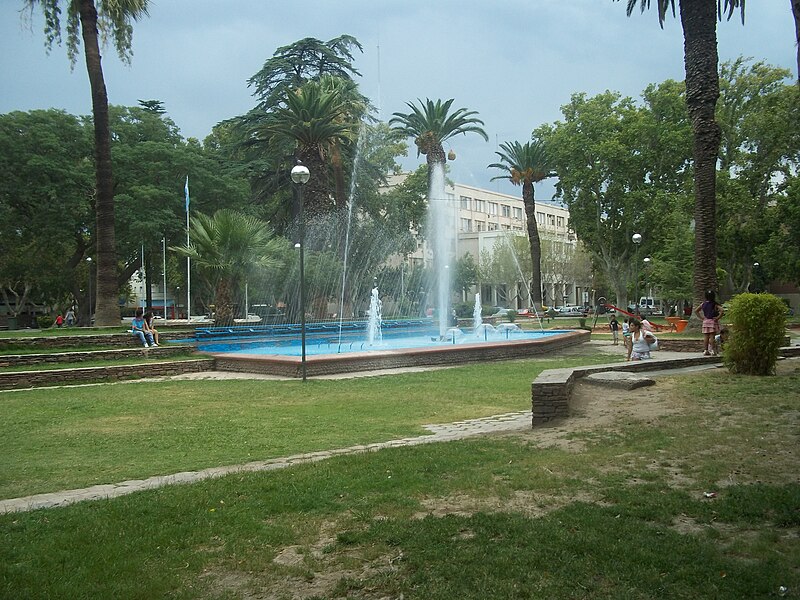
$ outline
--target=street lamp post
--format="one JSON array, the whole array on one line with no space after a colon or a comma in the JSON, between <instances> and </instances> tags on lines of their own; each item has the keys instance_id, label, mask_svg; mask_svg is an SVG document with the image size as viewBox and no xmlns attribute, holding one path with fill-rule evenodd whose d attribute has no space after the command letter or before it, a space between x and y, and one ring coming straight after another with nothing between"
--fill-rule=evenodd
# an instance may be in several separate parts
<instances>
[{"instance_id":1,"label":"street lamp post","mask_svg":"<svg viewBox=\"0 0 800 600\"><path fill-rule=\"evenodd\" d=\"M305 383L307 377L306 356L306 313L305 300L304 251L304 239L305 231L303 197L303 187L308 181L310 177L310 173L307 167L298 162L291 170L291 179L294 184L294 188L298 209L299 233L298 238L300 242L294 245L299 248L300 272L300 301L301 323L301 363L302 379Z\"/></svg>"},{"instance_id":2,"label":"street lamp post","mask_svg":"<svg viewBox=\"0 0 800 600\"><path fill-rule=\"evenodd\" d=\"M632 241L636 247L636 256L635 260L636 268L635 289L634 291L635 295L634 299L636 308L635 307L635 312L638 316L640 314L639 307L638 286L639 270L640 269L638 255L639 257L639 247L642 241L642 236L638 233L634 233L632 237Z\"/></svg>"},{"instance_id":3,"label":"street lamp post","mask_svg":"<svg viewBox=\"0 0 800 600\"><path fill-rule=\"evenodd\" d=\"M92 306L92 272L91 274L92 258L87 256L86 260L88 267L87 266L88 280L88 326L91 327L92 325L92 313L93 315Z\"/></svg>"},{"instance_id":4,"label":"street lamp post","mask_svg":"<svg viewBox=\"0 0 800 600\"><path fill-rule=\"evenodd\" d=\"M651 295L648 288L648 269L650 265L651 259L650 257L646 257L643 259L644 265L644 284L645 306L650 313L651 308L654 309L654 301L652 308L650 304L650 299Z\"/></svg>"}]
</instances>

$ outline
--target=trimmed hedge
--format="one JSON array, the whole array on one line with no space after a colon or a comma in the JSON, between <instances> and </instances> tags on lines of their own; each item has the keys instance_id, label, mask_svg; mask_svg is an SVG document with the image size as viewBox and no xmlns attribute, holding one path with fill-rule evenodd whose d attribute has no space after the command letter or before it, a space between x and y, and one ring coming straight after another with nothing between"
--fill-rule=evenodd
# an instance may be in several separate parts
<instances>
[{"instance_id":1,"label":"trimmed hedge","mask_svg":"<svg viewBox=\"0 0 800 600\"><path fill-rule=\"evenodd\" d=\"M731 372L752 375L767 375L774 374L780 347L785 339L786 317L786 307L780 298L770 294L762 294L742 293L733 298L725 315L726 320L732 324L732 330L724 351L724 363Z\"/></svg>"}]
</instances>

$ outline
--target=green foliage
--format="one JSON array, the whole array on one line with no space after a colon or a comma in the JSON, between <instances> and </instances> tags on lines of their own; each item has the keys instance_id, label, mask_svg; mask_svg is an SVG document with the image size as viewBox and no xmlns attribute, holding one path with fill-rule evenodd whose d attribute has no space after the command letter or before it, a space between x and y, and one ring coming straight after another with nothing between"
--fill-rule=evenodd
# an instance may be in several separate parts
<instances>
[{"instance_id":1,"label":"green foliage","mask_svg":"<svg viewBox=\"0 0 800 600\"><path fill-rule=\"evenodd\" d=\"M688 187L691 130L685 111L679 108L683 95L683 86L673 81L667 81L657 87L650 87L644 92L642 104L612 91L592 97L575 93L569 104L562 107L563 121L541 127L533 133L544 142L552 166L560 176L556 191L570 209L570 226L582 241L613 287L618 304L627 301L627 286L636 274L636 247L631 241L632 234L639 232L643 237L639 258L652 254L660 245L666 229L662 225L671 207L669 201L676 202Z\"/></svg>"},{"instance_id":2,"label":"green foliage","mask_svg":"<svg viewBox=\"0 0 800 600\"><path fill-rule=\"evenodd\" d=\"M418 99L418 106L410 102L406 103L411 113L394 113L389 122L401 135L414 138L418 153L427 156L428 162L446 162L442 146L444 141L459 134L476 133L488 141L488 137L482 127L484 123L477 116L477 111L470 111L465 108L460 108L450 113L454 99L450 99L444 102L440 100L433 101L428 99L424 102Z\"/></svg>"},{"instance_id":3,"label":"green foliage","mask_svg":"<svg viewBox=\"0 0 800 600\"><path fill-rule=\"evenodd\" d=\"M41 315L36 318L37 324L40 329L46 329L52 326L54 322L54 318L49 315Z\"/></svg>"},{"instance_id":4,"label":"green foliage","mask_svg":"<svg viewBox=\"0 0 800 600\"><path fill-rule=\"evenodd\" d=\"M724 356L725 364L731 372L753 375L768 375L774 373L778 355L778 350L782 345L785 335L786 306L781 299L769 294L759 294L746 293L736 296L730 303L724 318L732 324L731 336L725 347Z\"/></svg>"}]
</instances>

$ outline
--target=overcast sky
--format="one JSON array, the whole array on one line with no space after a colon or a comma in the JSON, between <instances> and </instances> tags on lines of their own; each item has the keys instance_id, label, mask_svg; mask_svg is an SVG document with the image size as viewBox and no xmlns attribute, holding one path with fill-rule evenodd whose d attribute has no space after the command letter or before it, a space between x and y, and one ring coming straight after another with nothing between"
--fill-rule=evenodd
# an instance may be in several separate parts
<instances>
[{"instance_id":1,"label":"overcast sky","mask_svg":"<svg viewBox=\"0 0 800 600\"><path fill-rule=\"evenodd\" d=\"M648 84L684 78L682 35L679 20L669 16L662 31L655 9L627 17L625 0L405 0L399 3L380 0L296 0L280 2L265 0L151 0L149 17L134 25L132 65L122 65L112 47L104 49L103 64L110 104L134 106L139 99L160 99L184 136L203 139L217 122L247 112L255 103L246 82L279 47L309 36L325 41L346 33L357 38L365 49L355 60L362 92L378 106L384 119L406 108L405 101L455 98L454 106L477 110L490 140L488 144L475 135L455 137L449 145L459 156L451 165L451 178L460 183L516 194L520 191L489 179L498 173L485 167L496 160L497 143L528 140L534 127L560 119L560 109L576 91L594 95L608 89L637 98ZM91 114L90 88L82 55L71 73L64 47L54 47L49 56L44 49L43 20L37 8L32 19L23 18L24 0L0 0L0 112L56 107L74 114ZM748 3L744 27L738 14L718 25L719 54L722 61L746 55L795 72L795 36L789 0L761 0ZM419 164L412 143L407 167ZM546 199L553 187L543 186L536 199Z\"/></svg>"}]
</instances>

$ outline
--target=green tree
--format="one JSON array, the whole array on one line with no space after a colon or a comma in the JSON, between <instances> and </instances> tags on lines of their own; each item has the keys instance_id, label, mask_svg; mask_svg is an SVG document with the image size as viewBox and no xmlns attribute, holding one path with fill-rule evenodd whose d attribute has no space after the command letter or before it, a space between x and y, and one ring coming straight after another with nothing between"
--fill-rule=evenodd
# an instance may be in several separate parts
<instances>
[{"instance_id":1,"label":"green tree","mask_svg":"<svg viewBox=\"0 0 800 600\"><path fill-rule=\"evenodd\" d=\"M553 166L559 174L557 192L570 209L570 226L592 254L613 288L618 306L627 304L627 285L637 271L635 248L631 241L633 233L640 233L645 241L641 258L649 254L658 222L659 203L653 202L647 176L651 167L642 150L648 144L644 138L643 111L629 98L622 98L616 93L606 92L589 99L583 94L574 94L569 105L562 107L565 121L539 128L535 134L545 142ZM564 276L553 273L549 277Z\"/></svg>"},{"instance_id":2,"label":"green tree","mask_svg":"<svg viewBox=\"0 0 800 600\"><path fill-rule=\"evenodd\" d=\"M534 306L540 310L542 302L541 292L542 288L541 267L541 245L536 216L534 192L534 184L555 175L549 163L544 146L540 140L536 140L522 144L516 142L501 144L501 151L496 153L502 162L489 165L490 168L495 168L505 171L505 175L495 177L491 179L507 179L515 185L522 185L522 194L526 217L527 230L530 249L532 272L530 283L530 297Z\"/></svg>"},{"instance_id":3,"label":"green tree","mask_svg":"<svg viewBox=\"0 0 800 600\"><path fill-rule=\"evenodd\" d=\"M717 254L716 239L716 168L721 136L720 128L716 120L715 109L719 94L719 85L716 25L718 8L720 19L726 12L729 19L738 7L744 20L744 0L679 0L679 9L684 38L684 57L686 77L686 104L693 130L693 149L695 206L694 210L695 230L693 290L695 304L700 305L706 290L717 290L716 261ZM669 8L675 15L675 0L656 0L659 22L662 26ZM650 0L627 0L627 15L631 14L638 4L642 11L650 7Z\"/></svg>"},{"instance_id":4,"label":"green tree","mask_svg":"<svg viewBox=\"0 0 800 600\"><path fill-rule=\"evenodd\" d=\"M91 91L94 131L96 182L95 212L96 216L97 298L96 325L110 326L119 324L117 261L115 238L114 194L108 109L108 99L101 62L100 39L112 38L120 58L125 62L130 62L132 38L131 22L147 14L148 0L96 0L72 0L67 5L67 50L72 66L76 63L79 43L82 38ZM38 4L44 12L46 43L49 49L54 42L61 43L61 18L63 1L58 0L23 0L31 10Z\"/></svg>"},{"instance_id":5,"label":"green tree","mask_svg":"<svg viewBox=\"0 0 800 600\"><path fill-rule=\"evenodd\" d=\"M228 209L223 209L210 216L202 214L192 218L188 246L178 246L171 249L192 259L193 264L206 283L215 290L216 323L226 325L234 321L234 297L237 291L257 269L277 267L277 259L285 242L274 236L266 224L250 216Z\"/></svg>"},{"instance_id":6,"label":"green tree","mask_svg":"<svg viewBox=\"0 0 800 600\"><path fill-rule=\"evenodd\" d=\"M24 311L29 301L62 307L77 299L82 309L88 309L88 299L81 295L87 289L84 259L91 246L90 230L93 226L91 203L93 188L92 142L90 134L79 119L62 111L52 109L0 114L0 196L0 286L8 308L13 312Z\"/></svg>"},{"instance_id":7,"label":"green tree","mask_svg":"<svg viewBox=\"0 0 800 600\"><path fill-rule=\"evenodd\" d=\"M752 267L762 246L779 224L773 224L776 207L786 199L785 191L800 167L800 106L798 88L790 80L788 71L742 58L720 65L720 84L723 92L717 108L718 120L722 130L722 139L718 180L718 262L723 274L723 289L728 296L748 290L751 282Z\"/></svg>"},{"instance_id":8,"label":"green tree","mask_svg":"<svg viewBox=\"0 0 800 600\"><path fill-rule=\"evenodd\" d=\"M275 109L268 119L256 129L257 140L273 144L282 142L292 148L295 157L308 167L311 176L304 188L305 210L310 219L334 211L335 205L328 177L327 165L334 148L354 135L354 123L345 119L346 111L339 88L332 87L326 88L323 84L312 81L289 93L285 99L287 105Z\"/></svg>"},{"instance_id":9,"label":"green tree","mask_svg":"<svg viewBox=\"0 0 800 600\"><path fill-rule=\"evenodd\" d=\"M177 127L166 114L138 107L112 106L110 110L110 127L114 140L112 151L115 179L116 233L119 262L119 285L123 286L141 265L143 246L147 280L146 290L150 290L150 280L156 269L148 268L150 263L161 264L161 238L172 244L185 239L185 201L183 192L186 176L190 177L192 192L192 211L208 212L222 208L231 208L252 213L248 185L235 163L182 138ZM171 274L170 281L179 281L185 277L185 268Z\"/></svg>"},{"instance_id":10,"label":"green tree","mask_svg":"<svg viewBox=\"0 0 800 600\"><path fill-rule=\"evenodd\" d=\"M457 259L455 265L455 274L454 281L455 287L464 294L468 293L470 289L479 282L479 267L471 253L467 253Z\"/></svg>"},{"instance_id":11,"label":"green tree","mask_svg":"<svg viewBox=\"0 0 800 600\"><path fill-rule=\"evenodd\" d=\"M305 38L277 49L271 58L266 61L261 69L248 80L248 85L254 88L254 95L259 101L258 109L268 111L284 103L289 93L301 87L309 81L318 81L326 75L348 80L361 74L352 66L354 50L363 51L362 46L354 36L342 35L325 42L312 38Z\"/></svg>"}]
</instances>

